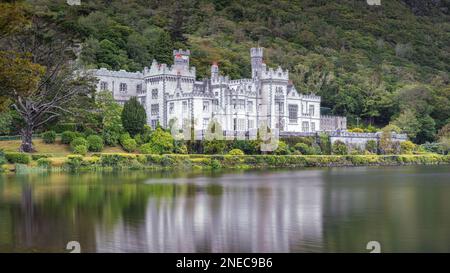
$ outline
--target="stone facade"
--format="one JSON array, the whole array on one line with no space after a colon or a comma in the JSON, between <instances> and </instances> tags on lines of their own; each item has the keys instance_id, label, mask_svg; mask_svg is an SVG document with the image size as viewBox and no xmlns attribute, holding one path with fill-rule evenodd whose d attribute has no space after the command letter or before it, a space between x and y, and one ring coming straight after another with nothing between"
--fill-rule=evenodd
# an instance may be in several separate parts
<instances>
[{"instance_id":1,"label":"stone facade","mask_svg":"<svg viewBox=\"0 0 450 273\"><path fill-rule=\"evenodd\" d=\"M211 67L211 77L200 81L196 80L196 69L189 65L190 50L173 50L174 62L171 66L153 61L150 67L146 67L142 72L110 71L103 68L94 71L94 75L99 79L97 90L110 90L118 102L123 103L131 97L136 96L147 111L148 125L154 128L158 123L165 128L175 125L179 128L187 128L182 125L194 123L194 129L199 132L206 130L212 120L219 122L225 133L236 134L255 134L258 127L263 123L282 132L315 132L321 130L320 101L320 96L300 94L289 80L289 72L280 68L268 68L263 61L263 48L252 48L250 52L251 56L252 78L233 80L219 74L219 67L215 62ZM327 124L327 129L333 130L331 125Z\"/></svg>"},{"instance_id":2,"label":"stone facade","mask_svg":"<svg viewBox=\"0 0 450 273\"><path fill-rule=\"evenodd\" d=\"M346 117L340 116L339 116L322 115L320 124L321 126L320 130L323 131L327 131L346 130L347 128L347 121Z\"/></svg>"}]
</instances>

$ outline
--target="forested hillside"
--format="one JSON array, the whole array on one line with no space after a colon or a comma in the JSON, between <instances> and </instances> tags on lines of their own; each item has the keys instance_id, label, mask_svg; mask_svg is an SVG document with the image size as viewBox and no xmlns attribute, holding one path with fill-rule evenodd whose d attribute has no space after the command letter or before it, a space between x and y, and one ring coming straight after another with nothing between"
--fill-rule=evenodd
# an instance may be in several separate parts
<instances>
[{"instance_id":1,"label":"forested hillside","mask_svg":"<svg viewBox=\"0 0 450 273\"><path fill-rule=\"evenodd\" d=\"M449 122L450 104L449 72L450 68L450 0L417 1L413 0L381 0L381 6L368 6L366 1L336 0L304 0L300 1L266 0L190 0L184 1L162 0L81 0L82 6L68 6L65 0L36 0L27 2L38 12L51 14L58 25L82 43L81 63L88 67L103 67L136 71L148 66L154 58L161 62L171 63L172 48L189 48L192 53L192 65L196 66L199 78L208 76L210 63L218 61L222 73L234 78L250 77L249 48L258 44L265 48L265 62L270 66L281 66L289 69L291 78L299 91L306 93L312 92L322 96L323 106L329 107L334 114L346 115L352 124L356 124L356 118L362 118L358 123L370 124L380 127L391 122L405 131L418 142L433 141L438 130Z\"/></svg>"}]
</instances>

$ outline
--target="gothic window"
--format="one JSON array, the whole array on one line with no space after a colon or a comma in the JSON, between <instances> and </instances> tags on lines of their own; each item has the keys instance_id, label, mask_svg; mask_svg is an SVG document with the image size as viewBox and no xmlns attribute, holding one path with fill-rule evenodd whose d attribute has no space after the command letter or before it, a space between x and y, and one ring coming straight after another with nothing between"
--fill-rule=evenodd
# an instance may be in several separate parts
<instances>
[{"instance_id":1,"label":"gothic window","mask_svg":"<svg viewBox=\"0 0 450 273\"><path fill-rule=\"evenodd\" d=\"M121 93L127 93L127 84L125 83L120 83L119 89Z\"/></svg>"},{"instance_id":2,"label":"gothic window","mask_svg":"<svg viewBox=\"0 0 450 273\"><path fill-rule=\"evenodd\" d=\"M298 115L298 105L294 104L290 104L289 106L288 104L289 117L289 121L292 123L297 123Z\"/></svg>"},{"instance_id":3,"label":"gothic window","mask_svg":"<svg viewBox=\"0 0 450 273\"><path fill-rule=\"evenodd\" d=\"M304 132L308 132L309 130L309 123L308 121L304 121L303 123L302 121L302 131Z\"/></svg>"},{"instance_id":4,"label":"gothic window","mask_svg":"<svg viewBox=\"0 0 450 273\"><path fill-rule=\"evenodd\" d=\"M237 130L240 131L245 131L245 124L246 122L245 121L247 120L243 119L238 119Z\"/></svg>"},{"instance_id":5,"label":"gothic window","mask_svg":"<svg viewBox=\"0 0 450 273\"><path fill-rule=\"evenodd\" d=\"M158 89L152 89L152 93L151 96L152 94L152 99L157 99L158 97Z\"/></svg>"},{"instance_id":6,"label":"gothic window","mask_svg":"<svg viewBox=\"0 0 450 273\"><path fill-rule=\"evenodd\" d=\"M203 129L207 129L209 124L209 118L204 118L203 121Z\"/></svg>"},{"instance_id":7,"label":"gothic window","mask_svg":"<svg viewBox=\"0 0 450 273\"><path fill-rule=\"evenodd\" d=\"M314 116L315 111L314 106L315 105L310 105L309 108L309 112L310 116Z\"/></svg>"},{"instance_id":8,"label":"gothic window","mask_svg":"<svg viewBox=\"0 0 450 273\"><path fill-rule=\"evenodd\" d=\"M245 110L245 100L241 99L232 99L232 105L233 105L235 110Z\"/></svg>"},{"instance_id":9,"label":"gothic window","mask_svg":"<svg viewBox=\"0 0 450 273\"><path fill-rule=\"evenodd\" d=\"M169 105L169 113L172 114L174 113L174 104L172 101Z\"/></svg>"},{"instance_id":10,"label":"gothic window","mask_svg":"<svg viewBox=\"0 0 450 273\"><path fill-rule=\"evenodd\" d=\"M143 92L142 88L142 84L137 84L136 86L136 90L137 94L142 94Z\"/></svg>"},{"instance_id":11,"label":"gothic window","mask_svg":"<svg viewBox=\"0 0 450 273\"><path fill-rule=\"evenodd\" d=\"M284 102L276 102L275 106L275 110L276 114L283 114L284 112Z\"/></svg>"},{"instance_id":12,"label":"gothic window","mask_svg":"<svg viewBox=\"0 0 450 273\"><path fill-rule=\"evenodd\" d=\"M152 104L151 107L151 115L159 115L159 104Z\"/></svg>"},{"instance_id":13,"label":"gothic window","mask_svg":"<svg viewBox=\"0 0 450 273\"><path fill-rule=\"evenodd\" d=\"M203 101L203 112L209 112L209 101Z\"/></svg>"},{"instance_id":14,"label":"gothic window","mask_svg":"<svg viewBox=\"0 0 450 273\"><path fill-rule=\"evenodd\" d=\"M141 97L140 99L139 97L140 103L143 107L144 106L145 109L146 105L146 98L145 97Z\"/></svg>"},{"instance_id":15,"label":"gothic window","mask_svg":"<svg viewBox=\"0 0 450 273\"><path fill-rule=\"evenodd\" d=\"M253 113L253 101L248 101L247 104L247 108L249 113Z\"/></svg>"},{"instance_id":16,"label":"gothic window","mask_svg":"<svg viewBox=\"0 0 450 273\"><path fill-rule=\"evenodd\" d=\"M108 83L103 81L102 83L101 81L100 87L101 92L102 91L106 91L108 88Z\"/></svg>"},{"instance_id":17,"label":"gothic window","mask_svg":"<svg viewBox=\"0 0 450 273\"><path fill-rule=\"evenodd\" d=\"M311 122L311 131L313 132L317 131L315 129L315 123L313 122Z\"/></svg>"}]
</instances>

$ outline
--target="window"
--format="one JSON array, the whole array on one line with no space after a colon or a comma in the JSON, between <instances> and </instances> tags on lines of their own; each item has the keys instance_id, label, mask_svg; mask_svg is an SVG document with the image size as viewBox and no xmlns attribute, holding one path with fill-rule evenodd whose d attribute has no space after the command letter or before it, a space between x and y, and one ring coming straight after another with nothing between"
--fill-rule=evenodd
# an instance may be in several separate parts
<instances>
[{"instance_id":1,"label":"window","mask_svg":"<svg viewBox=\"0 0 450 273\"><path fill-rule=\"evenodd\" d=\"M172 101L169 105L169 113L172 114L174 113L174 104Z\"/></svg>"},{"instance_id":2,"label":"window","mask_svg":"<svg viewBox=\"0 0 450 273\"><path fill-rule=\"evenodd\" d=\"M139 98L140 104L145 107L144 108L146 107L146 98L144 97L140 97L142 98Z\"/></svg>"},{"instance_id":3,"label":"window","mask_svg":"<svg viewBox=\"0 0 450 273\"><path fill-rule=\"evenodd\" d=\"M245 110L245 100L241 99L232 99L232 104L234 107L234 109L239 110Z\"/></svg>"},{"instance_id":4,"label":"window","mask_svg":"<svg viewBox=\"0 0 450 273\"><path fill-rule=\"evenodd\" d=\"M136 86L136 90L137 94L142 94L143 92L142 88L142 84L137 84Z\"/></svg>"},{"instance_id":5,"label":"window","mask_svg":"<svg viewBox=\"0 0 450 273\"><path fill-rule=\"evenodd\" d=\"M253 101L248 101L247 104L247 109L249 113L253 113Z\"/></svg>"},{"instance_id":6,"label":"window","mask_svg":"<svg viewBox=\"0 0 450 273\"><path fill-rule=\"evenodd\" d=\"M157 99L158 97L158 89L152 89L151 95L152 97L152 99Z\"/></svg>"},{"instance_id":7,"label":"window","mask_svg":"<svg viewBox=\"0 0 450 273\"><path fill-rule=\"evenodd\" d=\"M209 101L203 101L203 112L209 112Z\"/></svg>"},{"instance_id":8,"label":"window","mask_svg":"<svg viewBox=\"0 0 450 273\"><path fill-rule=\"evenodd\" d=\"M182 111L184 114L187 113L188 109L187 101L183 101L182 104Z\"/></svg>"},{"instance_id":9,"label":"window","mask_svg":"<svg viewBox=\"0 0 450 273\"><path fill-rule=\"evenodd\" d=\"M125 83L120 83L119 89L121 93L127 93L127 84Z\"/></svg>"},{"instance_id":10,"label":"window","mask_svg":"<svg viewBox=\"0 0 450 273\"><path fill-rule=\"evenodd\" d=\"M159 104L152 104L151 107L151 115L159 115Z\"/></svg>"},{"instance_id":11,"label":"window","mask_svg":"<svg viewBox=\"0 0 450 273\"><path fill-rule=\"evenodd\" d=\"M153 129L157 129L156 128L158 124L158 120L154 119L152 120L151 121L151 126Z\"/></svg>"},{"instance_id":12,"label":"window","mask_svg":"<svg viewBox=\"0 0 450 273\"><path fill-rule=\"evenodd\" d=\"M282 102L276 102L275 107L275 113L278 114L283 114L284 112L284 103Z\"/></svg>"},{"instance_id":13,"label":"window","mask_svg":"<svg viewBox=\"0 0 450 273\"><path fill-rule=\"evenodd\" d=\"M103 91L104 91L108 89L108 83L106 82L101 82L100 85L100 90Z\"/></svg>"},{"instance_id":14,"label":"window","mask_svg":"<svg viewBox=\"0 0 450 273\"><path fill-rule=\"evenodd\" d=\"M218 99L214 99L213 102L213 111L218 111L219 107L219 100Z\"/></svg>"},{"instance_id":15,"label":"window","mask_svg":"<svg viewBox=\"0 0 450 273\"><path fill-rule=\"evenodd\" d=\"M289 104L291 105L288 105L289 117L289 122L293 123L297 123L298 113L298 105L293 104Z\"/></svg>"},{"instance_id":16,"label":"window","mask_svg":"<svg viewBox=\"0 0 450 273\"><path fill-rule=\"evenodd\" d=\"M209 124L209 118L204 118L203 121L203 129L207 129Z\"/></svg>"},{"instance_id":17,"label":"window","mask_svg":"<svg viewBox=\"0 0 450 273\"><path fill-rule=\"evenodd\" d=\"M309 108L309 112L310 116L314 116L314 111L315 113L314 109L315 111L314 106L315 105L310 105Z\"/></svg>"},{"instance_id":18,"label":"window","mask_svg":"<svg viewBox=\"0 0 450 273\"><path fill-rule=\"evenodd\" d=\"M248 120L248 129L254 129L254 120Z\"/></svg>"},{"instance_id":19,"label":"window","mask_svg":"<svg viewBox=\"0 0 450 273\"><path fill-rule=\"evenodd\" d=\"M304 132L308 132L309 130L309 122L305 121L303 122L302 123L302 131Z\"/></svg>"},{"instance_id":20,"label":"window","mask_svg":"<svg viewBox=\"0 0 450 273\"><path fill-rule=\"evenodd\" d=\"M238 119L237 130L240 131L245 131L246 120L244 119Z\"/></svg>"},{"instance_id":21,"label":"window","mask_svg":"<svg viewBox=\"0 0 450 273\"><path fill-rule=\"evenodd\" d=\"M313 122L311 122L311 131L314 132L315 132L315 123Z\"/></svg>"}]
</instances>

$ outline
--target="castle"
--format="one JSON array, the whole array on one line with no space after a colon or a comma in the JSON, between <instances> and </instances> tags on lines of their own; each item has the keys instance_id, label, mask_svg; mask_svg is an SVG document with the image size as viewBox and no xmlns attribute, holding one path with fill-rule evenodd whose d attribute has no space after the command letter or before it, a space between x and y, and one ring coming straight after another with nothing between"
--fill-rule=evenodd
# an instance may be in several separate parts
<instances>
[{"instance_id":1,"label":"castle","mask_svg":"<svg viewBox=\"0 0 450 273\"><path fill-rule=\"evenodd\" d=\"M165 128L173 126L186 129L187 122L200 135L206 130L213 120L219 123L225 135L242 135L255 134L261 124L265 124L270 128L276 128L279 132L296 133L309 133L321 131L320 97L315 95L308 95L299 93L289 79L289 72L279 67L275 69L267 67L263 60L263 47L250 49L252 78L232 80L228 77L220 75L218 63L212 63L210 79L196 80L196 69L189 65L190 50L173 50L174 64L171 66L153 61L150 68L146 68L141 72L111 71L104 68L95 70L94 75L99 79L97 90L108 90L112 92L115 100L122 104L133 96L137 97L146 110L149 125L154 128L159 124ZM327 116L326 128L321 129L329 131L346 128L345 122L330 122L330 116Z\"/></svg>"}]
</instances>

